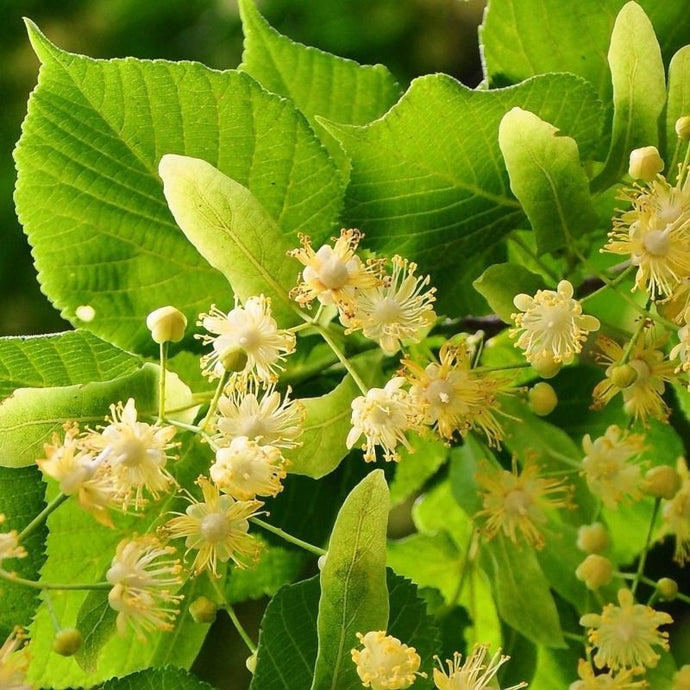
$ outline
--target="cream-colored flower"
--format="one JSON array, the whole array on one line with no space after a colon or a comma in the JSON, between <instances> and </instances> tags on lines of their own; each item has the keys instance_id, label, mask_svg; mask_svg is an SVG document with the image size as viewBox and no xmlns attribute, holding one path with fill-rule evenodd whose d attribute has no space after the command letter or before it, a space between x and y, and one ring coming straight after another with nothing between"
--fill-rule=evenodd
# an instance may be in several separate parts
<instances>
[{"instance_id":1,"label":"cream-colored flower","mask_svg":"<svg viewBox=\"0 0 690 690\"><path fill-rule=\"evenodd\" d=\"M508 390L506 379L471 368L471 354L465 343L456 345L446 342L440 349L438 362L432 362L424 368L408 359L403 360L411 386L410 395L413 402L424 414L424 423L433 426L442 438L451 440L456 433L464 437L472 430L483 432L490 446L499 446L503 431L496 416L498 409L497 394Z\"/></svg>"},{"instance_id":2,"label":"cream-colored flower","mask_svg":"<svg viewBox=\"0 0 690 690\"><path fill-rule=\"evenodd\" d=\"M493 538L500 531L514 543L518 544L520 533L528 543L538 549L544 546L544 538L536 525L547 523L547 510L558 508L572 508L571 500L572 488L561 479L539 477L539 468L533 464L526 464L519 475L516 469L512 472L484 463L474 477L482 490L483 509L475 514L475 519L485 520L482 530L488 538Z\"/></svg>"},{"instance_id":3,"label":"cream-colored flower","mask_svg":"<svg viewBox=\"0 0 690 690\"><path fill-rule=\"evenodd\" d=\"M680 488L675 494L672 499L664 502L662 509L663 530L665 534L672 534L675 538L675 545L674 560L682 565L690 561L690 473L684 458L678 458L677 469L682 481Z\"/></svg>"},{"instance_id":4,"label":"cream-colored flower","mask_svg":"<svg viewBox=\"0 0 690 690\"><path fill-rule=\"evenodd\" d=\"M202 476L196 481L203 493L203 501L193 500L186 510L186 514L179 514L165 523L165 531L173 538L186 538L187 553L197 551L192 566L195 576L207 569L218 578L217 564L232 560L237 567L243 568L248 567L257 561L261 547L260 543L248 533L249 525L248 519L254 516L263 504L258 500L244 501L237 501L228 495L220 495L219 491L209 480Z\"/></svg>"},{"instance_id":5,"label":"cream-colored flower","mask_svg":"<svg viewBox=\"0 0 690 690\"><path fill-rule=\"evenodd\" d=\"M610 583L613 577L613 563L606 557L596 554L589 554L578 566L575 571L577 579L584 582L588 589L595 590Z\"/></svg>"},{"instance_id":6,"label":"cream-colored flower","mask_svg":"<svg viewBox=\"0 0 690 690\"><path fill-rule=\"evenodd\" d=\"M240 348L246 355L246 363L240 374L247 378L254 378L265 385L275 382L287 355L293 352L295 347L295 335L291 331L278 329L277 322L271 317L271 303L269 298L262 295L249 297L243 307L239 305L226 314L213 306L208 314L201 314L198 323L211 335L203 334L198 336L206 345L211 344L214 350L202 358L201 362L204 373L211 378L221 378L225 370L221 361L225 352Z\"/></svg>"},{"instance_id":7,"label":"cream-colored flower","mask_svg":"<svg viewBox=\"0 0 690 690\"><path fill-rule=\"evenodd\" d=\"M123 539L118 545L106 578L113 586L108 595L109 605L118 613L116 621L118 631L124 635L129 624L141 639L147 631L172 629L172 623L179 612L178 606L182 597L171 593L182 585L180 561L169 557L175 552L174 548L165 546L155 537L151 535L140 537Z\"/></svg>"},{"instance_id":8,"label":"cream-colored flower","mask_svg":"<svg viewBox=\"0 0 690 690\"><path fill-rule=\"evenodd\" d=\"M405 435L407 431L418 428L421 414L408 392L401 387L406 383L404 377L394 377L382 388L371 388L365 396L359 396L352 401L352 427L346 440L347 449L353 448L363 434L366 442L362 445L365 462L376 462L376 446L382 447L384 461L399 461L399 455L396 449L400 444L411 451L412 449Z\"/></svg>"},{"instance_id":9,"label":"cream-colored flower","mask_svg":"<svg viewBox=\"0 0 690 690\"><path fill-rule=\"evenodd\" d=\"M372 288L380 283L381 261L371 261L366 264L355 254L363 235L358 229L342 229L339 238L331 238L335 245L323 245L315 252L311 245L311 239L305 235L298 236L302 247L291 251L289 255L301 262L305 267L302 274L302 281L291 293L291 297L301 305L308 305L316 298L323 305L336 304L344 313L351 313L356 290Z\"/></svg>"},{"instance_id":10,"label":"cream-colored flower","mask_svg":"<svg viewBox=\"0 0 690 690\"><path fill-rule=\"evenodd\" d=\"M218 403L218 416L214 424L218 432L213 438L218 446L227 447L234 438L243 436L260 444L289 449L300 445L299 438L302 434L305 417L305 409L300 401L290 399L290 388L281 400L281 396L272 386L260 393L257 385L250 383L247 390L235 389L228 394L220 397Z\"/></svg>"},{"instance_id":11,"label":"cream-colored flower","mask_svg":"<svg viewBox=\"0 0 690 690\"><path fill-rule=\"evenodd\" d=\"M632 434L612 424L607 429L604 435L592 441L589 433L584 436L582 443L585 456L582 461L583 472L590 490L593 494L601 499L605 507L615 510L621 501L628 499L635 501L641 499L643 495L640 489L642 479L640 465L635 463L644 449L644 436L640 434Z\"/></svg>"},{"instance_id":12,"label":"cream-colored flower","mask_svg":"<svg viewBox=\"0 0 690 690\"><path fill-rule=\"evenodd\" d=\"M671 350L668 359L672 361L678 359L680 363L675 369L675 373L686 372L690 371L690 326L688 323L679 329L677 334L679 341Z\"/></svg>"},{"instance_id":13,"label":"cream-colored flower","mask_svg":"<svg viewBox=\"0 0 690 690\"><path fill-rule=\"evenodd\" d=\"M646 681L635 681L633 673L629 670L623 670L617 673L611 671L607 673L596 675L590 663L581 658L578 663L578 673L580 680L575 681L569 686L569 690L642 690L648 687Z\"/></svg>"},{"instance_id":14,"label":"cream-colored flower","mask_svg":"<svg viewBox=\"0 0 690 690\"><path fill-rule=\"evenodd\" d=\"M682 666L673 677L671 690L690 690L690 664Z\"/></svg>"},{"instance_id":15,"label":"cream-colored flower","mask_svg":"<svg viewBox=\"0 0 690 690\"><path fill-rule=\"evenodd\" d=\"M392 258L393 270L392 275L385 278L381 286L356 291L353 315L341 314L341 320L347 328L347 334L360 329L367 338L377 341L384 352L394 354L400 349L403 339L418 343L437 318L433 308L435 288L427 288L430 280L429 276L415 276L416 264L396 255Z\"/></svg>"},{"instance_id":16,"label":"cream-colored flower","mask_svg":"<svg viewBox=\"0 0 690 690\"><path fill-rule=\"evenodd\" d=\"M23 558L27 556L26 550L19 543L19 535L16 529L8 532L0 532L0 568L2 568L4 559ZM6 516L0 513L0 526L6 521Z\"/></svg>"},{"instance_id":17,"label":"cream-colored flower","mask_svg":"<svg viewBox=\"0 0 690 690\"><path fill-rule=\"evenodd\" d=\"M622 198L632 203L632 207L614 219L614 228L609 234L609 241L602 251L630 256L631 263L638 267L636 278L636 287L646 290L651 299L655 300L671 294L682 279L690 275L690 186L687 179L681 184L674 187L660 175L645 186L636 186L624 193Z\"/></svg>"},{"instance_id":18,"label":"cream-colored flower","mask_svg":"<svg viewBox=\"0 0 690 690\"><path fill-rule=\"evenodd\" d=\"M557 290L538 290L533 297L522 293L515 296L514 303L521 313L511 315L517 327L510 330L510 338L517 338L515 346L523 350L528 361L536 360L540 361L546 355L551 355L555 362L571 363L575 354L580 352L589 332L598 330L600 326L599 320L592 316L583 314L580 301L573 299L573 286L569 281L563 280L558 283Z\"/></svg>"},{"instance_id":19,"label":"cream-colored flower","mask_svg":"<svg viewBox=\"0 0 690 690\"><path fill-rule=\"evenodd\" d=\"M599 360L607 365L606 378L596 385L593 392L593 409L601 409L613 399L617 393L622 391L625 411L636 419L645 422L650 416L664 420L668 417L668 408L662 397L666 381L671 381L676 378L673 364L666 360L662 349L665 339L655 340L652 333L643 333L638 336L629 355L628 364L636 371L637 376L633 383L624 388L617 386L611 378L624 354L624 350L618 343L604 336L597 337L597 345L602 353Z\"/></svg>"},{"instance_id":20,"label":"cream-colored flower","mask_svg":"<svg viewBox=\"0 0 690 690\"><path fill-rule=\"evenodd\" d=\"M0 689L5 690L32 690L32 685L27 682L26 675L28 668L29 658L24 645L24 634L21 628L15 628L0 648Z\"/></svg>"},{"instance_id":21,"label":"cream-colored flower","mask_svg":"<svg viewBox=\"0 0 690 690\"><path fill-rule=\"evenodd\" d=\"M501 666L511 658L506 655L502 655L500 649L487 661L488 645L475 645L470 653L462 664L462 656L459 652L455 652L453 660L446 660L448 671L446 672L440 660L437 656L436 658L441 670L434 668L433 677L437 690L500 690L495 677ZM517 690L528 686L524 681L506 688L502 690Z\"/></svg>"},{"instance_id":22,"label":"cream-colored flower","mask_svg":"<svg viewBox=\"0 0 690 690\"><path fill-rule=\"evenodd\" d=\"M283 488L282 481L287 475L286 467L290 464L281 454L280 450L272 446L264 446L242 435L233 439L229 446L218 449L216 453L216 459L210 470L210 477L222 491L241 501L247 501L258 496L276 496Z\"/></svg>"},{"instance_id":23,"label":"cream-colored flower","mask_svg":"<svg viewBox=\"0 0 690 690\"><path fill-rule=\"evenodd\" d=\"M657 627L673 623L671 616L645 605L635 603L633 593L628 589L621 589L618 593L619 606L610 603L605 605L601 614L586 614L580 618L580 624L589 629L588 636L589 641L597 650L593 660L598 668L608 667L612 670L629 669L635 672L642 673L646 667L654 667L661 656L652 649L656 646L668 651L668 633L659 631Z\"/></svg>"},{"instance_id":24,"label":"cream-colored flower","mask_svg":"<svg viewBox=\"0 0 690 690\"><path fill-rule=\"evenodd\" d=\"M410 687L418 676L426 677L426 674L418 672L421 660L415 649L402 643L395 637L386 635L385 631L370 631L365 634L357 633L357 637L364 649L351 649L351 656L364 687L376 690L403 690Z\"/></svg>"},{"instance_id":25,"label":"cream-colored flower","mask_svg":"<svg viewBox=\"0 0 690 690\"><path fill-rule=\"evenodd\" d=\"M130 398L124 406L120 403L111 406L110 423L99 433L90 433L84 440L82 445L89 450L99 452L98 462L107 462L112 473L112 481L117 493L121 496L123 508L127 508L131 502L136 510L142 507L146 504L145 491L157 499L160 494L167 491L174 480L166 469L167 460L172 457L169 453L176 445L171 441L175 433L175 427L154 425L139 421L134 399Z\"/></svg>"}]
</instances>

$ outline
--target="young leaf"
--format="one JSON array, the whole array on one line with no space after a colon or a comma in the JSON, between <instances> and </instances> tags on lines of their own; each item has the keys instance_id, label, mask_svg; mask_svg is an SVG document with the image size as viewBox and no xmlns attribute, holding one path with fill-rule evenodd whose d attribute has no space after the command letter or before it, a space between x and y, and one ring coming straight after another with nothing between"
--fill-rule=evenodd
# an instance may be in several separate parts
<instances>
[{"instance_id":1,"label":"young leaf","mask_svg":"<svg viewBox=\"0 0 690 690\"><path fill-rule=\"evenodd\" d=\"M243 301L253 295L264 294L272 299L272 314L282 327L299 322L296 307L287 295L295 283L295 265L285 257L292 245L282 236L276 223L247 188L229 178L204 160L166 153L161 160L158 170L164 184L164 193L175 220L190 241L208 262L224 275L234 291Z\"/></svg>"},{"instance_id":2,"label":"young leaf","mask_svg":"<svg viewBox=\"0 0 690 690\"><path fill-rule=\"evenodd\" d=\"M383 252L398 252L418 262L422 272L431 272L433 283L439 288L440 308L454 315L468 307L469 283L486 268L486 252L496 247L507 233L525 223L521 208L509 192L509 182L497 142L498 126L504 114L515 105L527 108L577 140L581 151L596 144L601 112L595 93L585 82L568 74L537 77L515 87L494 91L472 91L446 75L431 75L415 80L405 95L383 118L363 127L326 123L327 128L338 138L352 160L351 182L346 197L345 224L365 229L367 246ZM483 253L482 262L472 262Z\"/></svg>"},{"instance_id":3,"label":"young leaf","mask_svg":"<svg viewBox=\"0 0 690 690\"><path fill-rule=\"evenodd\" d=\"M151 690L155 688L165 688L165 690L213 690L214 687L179 668L165 667L139 671L121 678L113 678L101 686L101 690Z\"/></svg>"},{"instance_id":4,"label":"young leaf","mask_svg":"<svg viewBox=\"0 0 690 690\"><path fill-rule=\"evenodd\" d=\"M327 556L320 575L321 591L318 619L318 632L319 646L311 690L347 690L362 687L351 660L349 651L357 645L356 632L365 633L372 630L386 630L388 623L389 607L385 573L385 552L389 494L383 471L375 470L369 474L352 490L339 512L331 537Z\"/></svg>"},{"instance_id":5,"label":"young leaf","mask_svg":"<svg viewBox=\"0 0 690 690\"><path fill-rule=\"evenodd\" d=\"M637 147L657 145L659 136L659 119L666 101L665 72L659 45L652 24L642 8L636 2L627 2L617 16L611 37L608 59L611 71L613 90L613 107L612 138L605 167L592 183L598 188L605 188L617 182L627 170L630 152Z\"/></svg>"},{"instance_id":6,"label":"young leaf","mask_svg":"<svg viewBox=\"0 0 690 690\"><path fill-rule=\"evenodd\" d=\"M509 263L504 263L493 265L486 269L479 278L473 282L473 286L487 301L490 307L505 323L513 324L511 315L517 311L513 301L516 294L523 293L534 295L536 291L545 287L542 278L519 264Z\"/></svg>"},{"instance_id":7,"label":"young leaf","mask_svg":"<svg viewBox=\"0 0 690 690\"><path fill-rule=\"evenodd\" d=\"M685 46L674 55L669 65L668 78L668 97L666 111L666 146L664 158L666 164L665 173L672 179L678 164L682 162L687 143L679 139L675 131L675 124L677 119L684 116L690 115L690 46Z\"/></svg>"},{"instance_id":8,"label":"young leaf","mask_svg":"<svg viewBox=\"0 0 690 690\"><path fill-rule=\"evenodd\" d=\"M539 255L567 246L570 241L593 230L597 223L597 215L592 204L589 189L589 181L581 165L577 144L571 137L560 135L557 129L529 111L515 107L504 116L499 127L499 144L510 178L511 189L521 203L533 229Z\"/></svg>"},{"instance_id":9,"label":"young leaf","mask_svg":"<svg viewBox=\"0 0 690 690\"><path fill-rule=\"evenodd\" d=\"M342 203L343 179L302 115L286 100L269 93L243 72L211 70L199 64L128 59L94 60L59 50L30 23L30 39L42 63L39 84L31 96L21 138L15 152L18 174L16 197L17 212L29 238L43 290L66 318L128 349L153 355L156 350L144 321L149 312L164 304L176 305L191 323L214 302L229 307L233 301L225 278L207 264L176 226L165 203L157 168L163 154L172 153L203 158L252 191L268 215L279 223L282 233L307 232L320 242L332 235ZM89 323L78 320L78 306L91 305L96 315Z\"/></svg>"}]
</instances>

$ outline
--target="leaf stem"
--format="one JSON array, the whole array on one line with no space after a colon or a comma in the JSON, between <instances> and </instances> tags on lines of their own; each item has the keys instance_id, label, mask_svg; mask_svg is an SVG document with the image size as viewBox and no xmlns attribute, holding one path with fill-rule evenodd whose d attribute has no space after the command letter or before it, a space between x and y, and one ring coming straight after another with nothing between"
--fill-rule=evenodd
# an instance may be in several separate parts
<instances>
[{"instance_id":1,"label":"leaf stem","mask_svg":"<svg viewBox=\"0 0 690 690\"><path fill-rule=\"evenodd\" d=\"M326 342L360 389L363 395L367 396L368 389L350 362L342 351L332 338L327 329L319 324L315 324L314 327Z\"/></svg>"},{"instance_id":2,"label":"leaf stem","mask_svg":"<svg viewBox=\"0 0 690 690\"><path fill-rule=\"evenodd\" d=\"M222 394L230 376L229 372L225 370L219 381L209 406L209 409L200 427L201 433L206 431L211 420L216 411L219 399Z\"/></svg>"},{"instance_id":3,"label":"leaf stem","mask_svg":"<svg viewBox=\"0 0 690 690\"><path fill-rule=\"evenodd\" d=\"M304 541L290 534L279 528L269 524L258 518L252 517L250 521L259 526L273 533L287 541L304 549L318 556L326 555L328 551Z\"/></svg>"},{"instance_id":4,"label":"leaf stem","mask_svg":"<svg viewBox=\"0 0 690 690\"><path fill-rule=\"evenodd\" d=\"M112 588L112 584L108 582L68 584L43 582L26 579L0 569L0 579L26 587L39 590L108 590Z\"/></svg>"},{"instance_id":5,"label":"leaf stem","mask_svg":"<svg viewBox=\"0 0 690 690\"><path fill-rule=\"evenodd\" d=\"M660 506L661 501L658 497L654 503L654 507L652 513L646 538L645 545L641 554L635 578L631 586L632 593L635 594L638 586L643 575L647 557L651 543L653 531Z\"/></svg>"},{"instance_id":6,"label":"leaf stem","mask_svg":"<svg viewBox=\"0 0 690 690\"><path fill-rule=\"evenodd\" d=\"M160 365L159 388L159 395L158 416L157 423L161 423L165 417L165 402L166 380L166 372L167 368L169 341L160 342Z\"/></svg>"},{"instance_id":7,"label":"leaf stem","mask_svg":"<svg viewBox=\"0 0 690 690\"><path fill-rule=\"evenodd\" d=\"M634 266L628 266L615 277L611 279L601 287L580 299L580 304L598 295L623 281L631 274L634 269Z\"/></svg>"},{"instance_id":8,"label":"leaf stem","mask_svg":"<svg viewBox=\"0 0 690 690\"><path fill-rule=\"evenodd\" d=\"M44 509L37 515L31 521L18 535L18 540L20 543L24 540L44 522L46 521L49 515L53 512L63 503L69 498L69 496L60 492L52 501L48 503Z\"/></svg>"},{"instance_id":9,"label":"leaf stem","mask_svg":"<svg viewBox=\"0 0 690 690\"><path fill-rule=\"evenodd\" d=\"M252 654L256 653L257 646L241 624L233 608L227 600L226 596L222 591L213 577L209 576L209 579L220 601L220 605L228 614L234 626L242 639Z\"/></svg>"}]
</instances>

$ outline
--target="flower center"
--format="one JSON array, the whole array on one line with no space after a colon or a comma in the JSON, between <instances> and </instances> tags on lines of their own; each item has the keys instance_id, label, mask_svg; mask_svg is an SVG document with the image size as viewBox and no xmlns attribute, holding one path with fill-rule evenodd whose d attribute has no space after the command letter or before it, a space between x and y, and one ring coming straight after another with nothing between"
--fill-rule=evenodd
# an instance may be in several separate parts
<instances>
[{"instance_id":1,"label":"flower center","mask_svg":"<svg viewBox=\"0 0 690 690\"><path fill-rule=\"evenodd\" d=\"M118 459L120 463L126 466L131 467L137 466L145 463L147 458L147 445L140 439L136 437L131 437L118 444L117 449L119 457Z\"/></svg>"},{"instance_id":2,"label":"flower center","mask_svg":"<svg viewBox=\"0 0 690 690\"><path fill-rule=\"evenodd\" d=\"M401 315L401 308L397 301L389 297L386 297L379 301L374 308L372 315L372 320L379 323L393 323L399 320Z\"/></svg>"},{"instance_id":3,"label":"flower center","mask_svg":"<svg viewBox=\"0 0 690 690\"><path fill-rule=\"evenodd\" d=\"M542 315L544 325L547 329L559 332L563 330L569 330L572 319L570 310L568 305L560 303L555 305L545 306L543 310Z\"/></svg>"},{"instance_id":4,"label":"flower center","mask_svg":"<svg viewBox=\"0 0 690 690\"><path fill-rule=\"evenodd\" d=\"M219 512L215 512L207 515L201 520L200 529L201 536L207 541L213 543L218 542L226 538L229 530L228 520L224 514Z\"/></svg>"},{"instance_id":5,"label":"flower center","mask_svg":"<svg viewBox=\"0 0 690 690\"><path fill-rule=\"evenodd\" d=\"M506 512L511 515L522 516L527 514L533 502L532 497L526 492L522 490L515 490L508 493L505 498L504 505Z\"/></svg>"},{"instance_id":6,"label":"flower center","mask_svg":"<svg viewBox=\"0 0 690 690\"><path fill-rule=\"evenodd\" d=\"M255 439L266 434L267 426L264 419L260 415L254 414L256 415L250 415L241 421L239 432L238 436L245 436L251 439Z\"/></svg>"},{"instance_id":7,"label":"flower center","mask_svg":"<svg viewBox=\"0 0 690 690\"><path fill-rule=\"evenodd\" d=\"M637 378L633 384L635 387L646 384L651 374L651 370L648 364L644 360L638 359L632 359L629 363L632 368L634 368L637 373Z\"/></svg>"},{"instance_id":8,"label":"flower center","mask_svg":"<svg viewBox=\"0 0 690 690\"><path fill-rule=\"evenodd\" d=\"M249 328L240 334L237 340L238 344L247 351L252 351L257 349L261 343L261 333L255 328Z\"/></svg>"},{"instance_id":9,"label":"flower center","mask_svg":"<svg viewBox=\"0 0 690 690\"><path fill-rule=\"evenodd\" d=\"M336 255L323 262L319 272L319 276L320 280L325 287L332 290L341 288L348 282L349 274L346 264Z\"/></svg>"},{"instance_id":10,"label":"flower center","mask_svg":"<svg viewBox=\"0 0 690 690\"><path fill-rule=\"evenodd\" d=\"M669 243L668 234L663 230L651 230L645 234L642 244L647 253L653 256L664 256L668 254L669 248Z\"/></svg>"},{"instance_id":11,"label":"flower center","mask_svg":"<svg viewBox=\"0 0 690 690\"><path fill-rule=\"evenodd\" d=\"M430 405L443 406L448 406L451 402L454 393L452 385L446 379L436 379L429 384L426 395Z\"/></svg>"}]
</instances>

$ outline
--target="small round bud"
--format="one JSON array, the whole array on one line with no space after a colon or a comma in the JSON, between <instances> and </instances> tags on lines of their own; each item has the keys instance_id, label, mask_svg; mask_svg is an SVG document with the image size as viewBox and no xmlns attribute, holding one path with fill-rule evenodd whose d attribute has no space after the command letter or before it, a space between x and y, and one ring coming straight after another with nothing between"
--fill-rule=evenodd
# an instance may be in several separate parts
<instances>
[{"instance_id":1,"label":"small round bud","mask_svg":"<svg viewBox=\"0 0 690 690\"><path fill-rule=\"evenodd\" d=\"M532 387L528 393L528 405L530 410L539 416L547 416L554 410L558 403L558 398L556 392L550 384L543 382L539 382Z\"/></svg>"},{"instance_id":2,"label":"small round bud","mask_svg":"<svg viewBox=\"0 0 690 690\"><path fill-rule=\"evenodd\" d=\"M613 575L613 565L610 560L605 557L595 554L590 554L585 559L575 570L575 574L578 579L584 582L587 588L591 590L595 590L611 582Z\"/></svg>"},{"instance_id":3,"label":"small round bud","mask_svg":"<svg viewBox=\"0 0 690 690\"><path fill-rule=\"evenodd\" d=\"M250 673L254 674L256 668L257 660L257 652L253 652L246 660L245 663L246 667Z\"/></svg>"},{"instance_id":4,"label":"small round bud","mask_svg":"<svg viewBox=\"0 0 690 690\"><path fill-rule=\"evenodd\" d=\"M211 623L215 620L218 608L217 604L205 596L200 596L193 601L189 607L189 612L195 623Z\"/></svg>"},{"instance_id":5,"label":"small round bud","mask_svg":"<svg viewBox=\"0 0 690 690\"><path fill-rule=\"evenodd\" d=\"M651 181L664 169L664 162L660 156L655 146L648 146L632 150L630 155L629 168L629 174L634 179L641 179L647 182Z\"/></svg>"},{"instance_id":6,"label":"small round bud","mask_svg":"<svg viewBox=\"0 0 690 690\"><path fill-rule=\"evenodd\" d=\"M677 136L681 139L686 141L690 140L690 116L684 116L677 119L675 125L675 129Z\"/></svg>"},{"instance_id":7,"label":"small round bud","mask_svg":"<svg viewBox=\"0 0 690 690\"><path fill-rule=\"evenodd\" d=\"M187 324L187 320L184 314L173 306L165 306L151 312L147 317L146 324L152 335L152 339L157 343L174 342L179 342L183 337Z\"/></svg>"},{"instance_id":8,"label":"small round bud","mask_svg":"<svg viewBox=\"0 0 690 690\"><path fill-rule=\"evenodd\" d=\"M674 601L679 591L678 583L673 579L664 577L657 582L657 590L662 598L667 601Z\"/></svg>"},{"instance_id":9,"label":"small round bud","mask_svg":"<svg viewBox=\"0 0 690 690\"><path fill-rule=\"evenodd\" d=\"M57 632L52 645L53 649L56 653L66 657L73 656L81 647L83 640L81 633L75 628L63 628Z\"/></svg>"},{"instance_id":10,"label":"small round bud","mask_svg":"<svg viewBox=\"0 0 690 690\"><path fill-rule=\"evenodd\" d=\"M668 500L672 499L681 487L682 481L680 476L675 468L665 465L661 465L650 469L646 474L641 486L642 490L647 494L655 498L662 498Z\"/></svg>"},{"instance_id":11,"label":"small round bud","mask_svg":"<svg viewBox=\"0 0 690 690\"><path fill-rule=\"evenodd\" d=\"M326 562L327 556L327 554L326 554L319 556L319 557L317 561L317 566L320 572L324 567Z\"/></svg>"},{"instance_id":12,"label":"small round bud","mask_svg":"<svg viewBox=\"0 0 690 690\"><path fill-rule=\"evenodd\" d=\"M244 371L248 360L248 356L245 350L239 346L231 346L221 353L219 357L219 361L226 371L231 373Z\"/></svg>"},{"instance_id":13,"label":"small round bud","mask_svg":"<svg viewBox=\"0 0 690 690\"><path fill-rule=\"evenodd\" d=\"M553 356L546 352L529 360L533 369L543 378L548 379L554 377L560 370L563 364L554 360Z\"/></svg>"},{"instance_id":14,"label":"small round bud","mask_svg":"<svg viewBox=\"0 0 690 690\"><path fill-rule=\"evenodd\" d=\"M637 380L638 376L637 370L629 364L625 364L616 366L611 370L610 377L611 382L617 387L621 389L627 388Z\"/></svg>"},{"instance_id":15,"label":"small round bud","mask_svg":"<svg viewBox=\"0 0 690 690\"><path fill-rule=\"evenodd\" d=\"M586 553L599 553L605 550L609 544L609 536L603 524L597 522L590 525L583 525L578 529L577 544L577 548Z\"/></svg>"}]
</instances>

